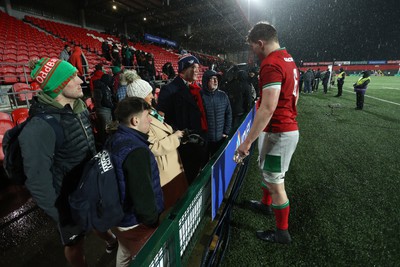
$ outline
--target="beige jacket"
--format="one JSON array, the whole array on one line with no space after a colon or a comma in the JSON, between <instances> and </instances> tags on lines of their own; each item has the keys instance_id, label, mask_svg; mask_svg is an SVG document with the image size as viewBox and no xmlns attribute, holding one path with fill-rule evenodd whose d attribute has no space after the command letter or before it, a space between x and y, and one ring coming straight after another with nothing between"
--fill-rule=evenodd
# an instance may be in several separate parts
<instances>
[{"instance_id":1,"label":"beige jacket","mask_svg":"<svg viewBox=\"0 0 400 267\"><path fill-rule=\"evenodd\" d=\"M179 174L183 172L183 166L177 149L180 144L180 140L176 135L172 135L174 132L171 126L165 123L161 122L154 117L151 122L148 141L150 142L150 149L153 153L157 162L160 174L161 187L168 183Z\"/></svg>"}]
</instances>

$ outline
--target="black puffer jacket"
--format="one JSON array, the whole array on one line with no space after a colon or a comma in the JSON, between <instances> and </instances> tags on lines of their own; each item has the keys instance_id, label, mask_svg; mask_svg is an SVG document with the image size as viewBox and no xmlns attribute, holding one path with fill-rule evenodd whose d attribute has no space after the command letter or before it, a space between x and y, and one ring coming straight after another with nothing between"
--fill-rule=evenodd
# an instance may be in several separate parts
<instances>
[{"instance_id":1,"label":"black puffer jacket","mask_svg":"<svg viewBox=\"0 0 400 267\"><path fill-rule=\"evenodd\" d=\"M80 99L75 101L73 110L70 105L62 106L58 103L44 94L40 94L37 100L32 106L30 110L30 116L40 113L52 114L61 124L63 131L63 143L55 155L56 134L52 127L49 123L42 119L34 116L27 124L22 131L19 137L24 166L24 170L27 177L26 185L38 205L50 216L57 221L65 222L66 217L69 217L68 195L76 188L82 173L84 165L95 153L95 146L94 139L89 119L89 114L84 103Z\"/></svg>"}]
</instances>

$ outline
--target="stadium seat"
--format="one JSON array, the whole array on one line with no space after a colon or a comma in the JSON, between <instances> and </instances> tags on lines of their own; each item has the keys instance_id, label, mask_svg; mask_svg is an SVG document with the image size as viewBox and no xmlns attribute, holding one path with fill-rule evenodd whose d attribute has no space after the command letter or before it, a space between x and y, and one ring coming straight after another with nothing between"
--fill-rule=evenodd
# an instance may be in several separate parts
<instances>
[{"instance_id":1,"label":"stadium seat","mask_svg":"<svg viewBox=\"0 0 400 267\"><path fill-rule=\"evenodd\" d=\"M17 93L17 98L19 101L23 101L26 103L27 100L31 100L33 96L32 95L31 90L32 92L30 85L25 83L15 83L12 88L15 93Z\"/></svg>"},{"instance_id":2,"label":"stadium seat","mask_svg":"<svg viewBox=\"0 0 400 267\"><path fill-rule=\"evenodd\" d=\"M12 122L13 122L12 118L10 114L5 112L0 112L0 120L8 120Z\"/></svg>"},{"instance_id":3,"label":"stadium seat","mask_svg":"<svg viewBox=\"0 0 400 267\"><path fill-rule=\"evenodd\" d=\"M6 131L14 127L14 123L12 121L8 120L4 120L0 119L0 130L1 140Z\"/></svg>"},{"instance_id":4,"label":"stadium seat","mask_svg":"<svg viewBox=\"0 0 400 267\"><path fill-rule=\"evenodd\" d=\"M29 116L29 109L27 108L18 108L13 110L12 109L11 115L13 119L13 121L17 124L22 122L28 118Z\"/></svg>"}]
</instances>

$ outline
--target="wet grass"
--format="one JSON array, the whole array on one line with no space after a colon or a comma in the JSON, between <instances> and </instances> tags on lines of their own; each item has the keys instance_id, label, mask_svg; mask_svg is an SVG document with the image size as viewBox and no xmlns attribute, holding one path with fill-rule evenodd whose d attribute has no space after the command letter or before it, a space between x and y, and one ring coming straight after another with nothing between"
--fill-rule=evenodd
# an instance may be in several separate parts
<instances>
[{"instance_id":1,"label":"wet grass","mask_svg":"<svg viewBox=\"0 0 400 267\"><path fill-rule=\"evenodd\" d=\"M243 204L247 199L261 199L260 174L256 164L256 154L252 156L251 164L232 215L230 244L222 266L398 266L400 259L399 241L400 237L400 193L400 106L365 97L364 111L355 111L355 97L351 86L357 77L346 77L345 92L341 98L335 98L336 90L335 86L325 96L321 91L308 95L301 95L299 103L299 112L300 140L289 170L286 176L286 186L291 205L289 228L294 242L290 245L270 244L256 239L255 230L273 228L275 224L274 217L267 217L246 208ZM400 88L400 77L372 77L373 81L367 94L400 104L400 90L387 89L382 87ZM341 107L334 110L332 116L328 104L340 103Z\"/></svg>"}]
</instances>

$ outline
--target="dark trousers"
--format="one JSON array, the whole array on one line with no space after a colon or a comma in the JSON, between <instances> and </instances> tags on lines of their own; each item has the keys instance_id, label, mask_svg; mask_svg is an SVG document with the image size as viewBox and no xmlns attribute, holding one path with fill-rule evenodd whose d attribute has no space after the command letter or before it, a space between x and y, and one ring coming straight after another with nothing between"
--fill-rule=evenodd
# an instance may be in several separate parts
<instances>
[{"instance_id":1,"label":"dark trousers","mask_svg":"<svg viewBox=\"0 0 400 267\"><path fill-rule=\"evenodd\" d=\"M358 92L357 90L356 95L356 104L358 109L363 109L364 101L364 93L362 92Z\"/></svg>"},{"instance_id":2,"label":"dark trousers","mask_svg":"<svg viewBox=\"0 0 400 267\"><path fill-rule=\"evenodd\" d=\"M319 84L320 80L320 78L316 78L314 81L313 85L313 89L314 91L318 91Z\"/></svg>"},{"instance_id":3,"label":"dark trousers","mask_svg":"<svg viewBox=\"0 0 400 267\"><path fill-rule=\"evenodd\" d=\"M178 150L180 154L185 173L189 186L193 182L201 170L208 161L208 155L206 146L201 146L197 144L187 143L188 144L183 144L179 146Z\"/></svg>"},{"instance_id":4,"label":"dark trousers","mask_svg":"<svg viewBox=\"0 0 400 267\"><path fill-rule=\"evenodd\" d=\"M342 95L343 87L344 82L343 84L343 82L339 82L337 83L338 91L337 95L340 96Z\"/></svg>"},{"instance_id":5,"label":"dark trousers","mask_svg":"<svg viewBox=\"0 0 400 267\"><path fill-rule=\"evenodd\" d=\"M325 95L327 93L328 87L328 83L326 82L327 83L323 83L323 87L324 89L323 88Z\"/></svg>"}]
</instances>

